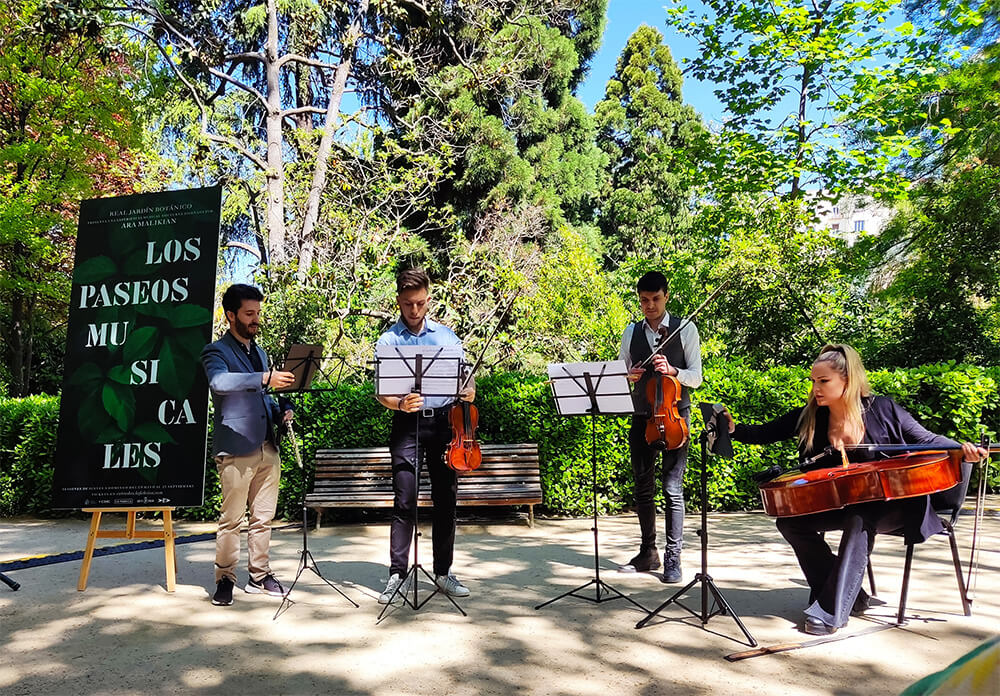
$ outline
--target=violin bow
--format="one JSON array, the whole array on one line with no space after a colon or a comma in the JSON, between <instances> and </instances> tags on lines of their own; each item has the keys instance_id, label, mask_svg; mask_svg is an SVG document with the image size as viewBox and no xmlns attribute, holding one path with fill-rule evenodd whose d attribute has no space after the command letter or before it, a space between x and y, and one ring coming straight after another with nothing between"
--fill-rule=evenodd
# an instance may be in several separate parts
<instances>
[{"instance_id":1,"label":"violin bow","mask_svg":"<svg viewBox=\"0 0 1000 696\"><path fill-rule=\"evenodd\" d=\"M468 371L458 390L459 394L468 387L472 379L481 366L488 348L504 320L509 313L521 292L520 288L515 290L509 302L504 309L498 316L496 324L487 339L478 357L471 370Z\"/></svg>"},{"instance_id":2,"label":"violin bow","mask_svg":"<svg viewBox=\"0 0 1000 696\"><path fill-rule=\"evenodd\" d=\"M725 279L699 306L678 325L677 329L665 336L656 344L649 357L637 364L632 369L645 368L649 362L667 346L687 325L691 324L694 318L720 294L730 284L730 279Z\"/></svg>"}]
</instances>

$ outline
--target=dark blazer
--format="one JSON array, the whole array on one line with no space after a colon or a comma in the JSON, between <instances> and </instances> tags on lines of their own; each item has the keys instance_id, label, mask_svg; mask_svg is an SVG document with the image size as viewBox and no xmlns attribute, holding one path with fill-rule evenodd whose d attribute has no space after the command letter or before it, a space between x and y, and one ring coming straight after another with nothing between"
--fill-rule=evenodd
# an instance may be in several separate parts
<instances>
[{"instance_id":1,"label":"dark blazer","mask_svg":"<svg viewBox=\"0 0 1000 696\"><path fill-rule=\"evenodd\" d=\"M292 409L287 401L280 406L262 384L263 373L254 370L249 358L233 335L228 331L218 340L205 346L200 357L208 379L214 405L213 456L229 454L237 456L247 454L257 449L267 440L274 440L273 427L280 420L282 411ZM253 342L251 348L257 351L263 366L268 366L267 355Z\"/></svg>"},{"instance_id":2,"label":"dark blazer","mask_svg":"<svg viewBox=\"0 0 1000 696\"><path fill-rule=\"evenodd\" d=\"M882 396L869 396L862 399L862 419L866 430L861 443L876 444L905 444L938 445L945 447L956 447L958 443L946 437L932 433L917 422L909 413L890 398ZM735 440L750 444L767 444L796 437L798 432L798 420L805 407L799 407L767 423L759 425L738 424L731 437ZM920 542L943 529L939 518L933 511L929 495L894 501L906 508L906 523L903 529L907 541ZM828 438L829 411L828 407L818 407L816 414L816 426L811 448L806 452L800 447L800 460L819 452L830 444ZM865 505L878 505L881 503L868 503ZM857 460L864 460L860 454Z\"/></svg>"}]
</instances>

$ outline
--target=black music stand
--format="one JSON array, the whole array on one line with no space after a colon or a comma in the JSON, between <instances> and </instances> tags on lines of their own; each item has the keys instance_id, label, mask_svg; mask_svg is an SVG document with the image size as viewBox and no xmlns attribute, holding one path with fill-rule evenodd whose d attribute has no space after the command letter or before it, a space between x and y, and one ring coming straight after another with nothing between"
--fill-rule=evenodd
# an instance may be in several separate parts
<instances>
[{"instance_id":1,"label":"black music stand","mask_svg":"<svg viewBox=\"0 0 1000 696\"><path fill-rule=\"evenodd\" d=\"M604 362L549 365L550 384L559 414L565 416L589 416L591 421L592 439L592 488L594 555L594 578L584 584L536 606L536 611L569 595L598 604L620 598L624 599L647 613L646 608L600 579L597 505L596 494L597 483L596 432L596 416L601 415L626 415L635 412L627 379L628 370L623 361ZM592 585L596 588L593 597L577 593Z\"/></svg>"},{"instance_id":2,"label":"black music stand","mask_svg":"<svg viewBox=\"0 0 1000 696\"><path fill-rule=\"evenodd\" d=\"M321 356L322 350L320 346L296 344L291 347L280 369L295 374L295 381L288 387L275 391L282 394L333 391L337 386L329 388L311 388L312 379L318 374L323 376L328 382L332 383L321 367L324 360L338 360L340 364L335 385L339 383L345 360L340 356ZM308 547L308 525L306 499L306 491L311 488L307 481L294 428L289 421L285 426L292 442L295 458L303 480L301 504L302 514L302 539L303 543L297 572L293 581L283 596L280 604L272 620L275 620L294 603L290 596L304 571L308 569L357 608L360 606L351 599L338 587L321 573Z\"/></svg>"},{"instance_id":3,"label":"black music stand","mask_svg":"<svg viewBox=\"0 0 1000 696\"><path fill-rule=\"evenodd\" d=\"M0 573L0 581L7 585L11 590L16 591L20 588L20 584L2 573Z\"/></svg>"},{"instance_id":4,"label":"black music stand","mask_svg":"<svg viewBox=\"0 0 1000 696\"><path fill-rule=\"evenodd\" d=\"M454 397L459 390L462 371L465 363L461 345L435 346L376 345L376 394L380 396L397 396L416 392L422 397ZM433 597L441 591L431 574L419 563L418 544L420 535L419 520L420 479L422 466L420 443L420 420L418 415L416 421L414 474L415 478L415 496L413 514L413 563L375 621L380 622L398 595L412 610L419 610ZM418 571L423 573L434 587L433 591L420 602L418 592L419 578ZM450 595L442 593L463 616L468 615ZM412 599L408 596L407 583L412 586Z\"/></svg>"},{"instance_id":5,"label":"black music stand","mask_svg":"<svg viewBox=\"0 0 1000 696\"><path fill-rule=\"evenodd\" d=\"M701 453L700 493L701 497L701 527L698 531L701 543L701 572L697 573L692 581L679 590L636 624L636 629L641 628L673 602L700 620L703 626L715 615L728 615L732 617L748 640L751 648L758 644L716 585L708 572L707 475L707 459L709 450L717 456L728 459L734 456L728 428L728 423L723 415L725 408L720 404L699 403L705 425L700 435ZM701 612L696 612L682 603L679 598L696 584L701 584ZM709 609L708 598L710 592L713 598L713 607Z\"/></svg>"}]
</instances>

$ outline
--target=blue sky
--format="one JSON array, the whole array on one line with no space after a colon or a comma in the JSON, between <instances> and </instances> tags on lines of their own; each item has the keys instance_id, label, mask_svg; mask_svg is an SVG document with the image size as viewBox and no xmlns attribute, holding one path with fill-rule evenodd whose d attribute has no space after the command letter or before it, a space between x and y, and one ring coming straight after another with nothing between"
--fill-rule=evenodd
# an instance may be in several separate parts
<instances>
[{"instance_id":1,"label":"blue sky","mask_svg":"<svg viewBox=\"0 0 1000 696\"><path fill-rule=\"evenodd\" d=\"M678 34L666 26L666 7L671 6L670 0L609 0L607 15L607 25L600 50L592 60L590 70L585 80L578 89L577 95L592 113L596 103L603 98L606 84L615 71L616 62L629 37L643 23L659 30L665 37L665 42L670 48L674 58L683 69L682 59L694 57L699 49L696 42ZM712 92L712 85L700 84L685 75L683 94L684 101L696 109L706 122L721 122L723 113L722 107ZM701 14L703 9L702 3L695 0L690 0L684 4Z\"/></svg>"}]
</instances>

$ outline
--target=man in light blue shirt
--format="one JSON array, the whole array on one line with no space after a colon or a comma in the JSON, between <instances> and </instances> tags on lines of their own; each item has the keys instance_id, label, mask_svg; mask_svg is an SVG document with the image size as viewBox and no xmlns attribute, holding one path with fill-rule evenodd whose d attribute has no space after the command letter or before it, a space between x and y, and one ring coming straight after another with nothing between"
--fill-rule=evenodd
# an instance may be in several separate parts
<instances>
[{"instance_id":1,"label":"man in light blue shirt","mask_svg":"<svg viewBox=\"0 0 1000 696\"><path fill-rule=\"evenodd\" d=\"M378 602L388 604L395 593L407 591L402 585L407 574L410 546L412 542L419 467L417 433L418 423L420 435L419 453L427 466L432 486L432 538L435 581L440 590L453 597L467 597L471 592L451 572L455 537L457 482L456 472L446 466L443 455L451 439L451 429L447 414L456 398L449 396L424 397L416 393L396 395L378 395L378 401L394 412L389 443L393 473L394 503L390 535L390 566L388 583ZM442 346L461 345L459 338L447 327L426 317L429 306L429 279L424 269L410 268L397 275L397 302L401 318L378 339L377 345ZM459 395L463 400L472 401L475 395L474 387L469 387Z\"/></svg>"}]
</instances>

